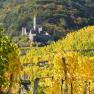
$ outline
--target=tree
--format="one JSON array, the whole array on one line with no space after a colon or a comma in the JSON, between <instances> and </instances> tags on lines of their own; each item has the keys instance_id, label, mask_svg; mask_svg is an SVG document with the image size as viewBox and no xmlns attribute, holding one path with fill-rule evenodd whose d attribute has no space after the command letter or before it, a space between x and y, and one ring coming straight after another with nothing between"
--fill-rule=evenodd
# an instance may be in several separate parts
<instances>
[{"instance_id":1,"label":"tree","mask_svg":"<svg viewBox=\"0 0 94 94\"><path fill-rule=\"evenodd\" d=\"M20 72L20 64L19 55L19 51L16 45L13 43L12 42L10 38L8 36L4 35L4 28L3 30L2 26L0 26L0 93L4 91L3 90L5 86L8 87L9 85L9 92L8 90L9 94L11 94L11 88L13 84L14 78L18 72L19 70Z\"/></svg>"}]
</instances>

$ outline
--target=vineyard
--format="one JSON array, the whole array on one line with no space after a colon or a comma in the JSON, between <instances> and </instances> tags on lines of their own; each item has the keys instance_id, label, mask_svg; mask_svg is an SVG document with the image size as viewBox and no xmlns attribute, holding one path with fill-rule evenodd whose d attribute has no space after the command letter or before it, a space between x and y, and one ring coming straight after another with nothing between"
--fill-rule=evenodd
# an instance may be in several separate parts
<instances>
[{"instance_id":1,"label":"vineyard","mask_svg":"<svg viewBox=\"0 0 94 94\"><path fill-rule=\"evenodd\" d=\"M26 56L22 56L21 58L22 64L26 65L24 67L23 74L24 72L28 74L30 78L32 83L34 84L34 79L39 78L38 86L36 86L38 89L38 87L42 89L39 89L44 91L39 91L40 93L38 94L92 94L94 93L93 88L94 90L94 81L93 83L94 77L93 75L94 71L94 32L94 26L90 26L82 29L77 32L71 33L67 35L65 39L60 40L56 43L52 44L52 45L40 48L31 48L31 49ZM35 87L36 90L37 92L37 90Z\"/></svg>"},{"instance_id":2,"label":"vineyard","mask_svg":"<svg viewBox=\"0 0 94 94\"><path fill-rule=\"evenodd\" d=\"M56 42L46 46L42 47L31 47L29 51L28 51L26 55L20 55L20 51L18 47L14 44L11 43L10 39L6 36L1 33L0 34L0 44L2 45L0 48L0 54L2 54L2 56L0 56L0 70L3 69L0 73L2 76L0 74L0 92L4 91L4 92L8 91L8 94L23 94L24 91L25 93L26 94L94 94L94 46L94 26L87 26L89 27L85 27L79 30L74 32L70 32L66 37ZM5 83L1 83L1 79L4 82ZM3 31L3 29L0 30L1 31ZM4 81L3 80L3 78L5 78ZM0 93L0 94L4 94L2 93ZM12 50L9 49L11 48ZM2 64L2 68L1 66Z\"/></svg>"},{"instance_id":3,"label":"vineyard","mask_svg":"<svg viewBox=\"0 0 94 94\"><path fill-rule=\"evenodd\" d=\"M94 94L94 0L0 0L0 94Z\"/></svg>"}]
</instances>

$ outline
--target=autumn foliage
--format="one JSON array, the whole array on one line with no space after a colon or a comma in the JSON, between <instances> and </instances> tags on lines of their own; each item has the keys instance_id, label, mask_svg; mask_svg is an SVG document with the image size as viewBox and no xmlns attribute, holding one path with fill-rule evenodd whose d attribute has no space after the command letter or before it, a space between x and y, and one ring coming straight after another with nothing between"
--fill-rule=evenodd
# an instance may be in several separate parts
<instances>
[{"instance_id":1,"label":"autumn foliage","mask_svg":"<svg viewBox=\"0 0 94 94\"><path fill-rule=\"evenodd\" d=\"M22 64L28 64L22 69L24 69L22 73L27 73L30 77L32 84L34 84L34 79L38 78L40 79L39 84L38 82L40 89L36 92L40 92L37 94L93 94L94 92L94 81L93 83L94 78L93 74L94 74L94 36L94 26L89 26L79 30L72 33L69 33L66 37L51 45L39 48L31 48L31 49L26 56L22 56L21 59ZM34 88L33 86L32 89Z\"/></svg>"}]
</instances>

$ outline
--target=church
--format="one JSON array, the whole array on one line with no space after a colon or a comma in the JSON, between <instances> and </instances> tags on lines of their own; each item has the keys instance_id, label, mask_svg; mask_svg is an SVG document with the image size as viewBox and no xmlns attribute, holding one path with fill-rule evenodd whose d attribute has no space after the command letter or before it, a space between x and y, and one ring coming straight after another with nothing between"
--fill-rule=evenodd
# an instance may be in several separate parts
<instances>
[{"instance_id":1,"label":"church","mask_svg":"<svg viewBox=\"0 0 94 94\"><path fill-rule=\"evenodd\" d=\"M38 27L37 25L36 16L34 16L33 19L33 28L29 30L31 31L27 32L26 27L22 27L22 36L27 35L29 39L32 43L34 42L38 43L42 45L48 45L49 43L54 41L53 35L52 37L47 31L43 31L42 27Z\"/></svg>"}]
</instances>

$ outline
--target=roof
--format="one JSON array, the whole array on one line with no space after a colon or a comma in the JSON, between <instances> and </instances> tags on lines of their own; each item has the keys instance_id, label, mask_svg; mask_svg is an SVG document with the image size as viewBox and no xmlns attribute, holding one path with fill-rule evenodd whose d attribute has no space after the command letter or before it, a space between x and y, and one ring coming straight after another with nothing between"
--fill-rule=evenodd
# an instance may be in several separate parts
<instances>
[{"instance_id":1,"label":"roof","mask_svg":"<svg viewBox=\"0 0 94 94\"><path fill-rule=\"evenodd\" d=\"M38 42L42 44L48 44L49 41L54 41L54 39L51 35L47 35L41 34L43 35L39 35L35 36L34 41L34 42Z\"/></svg>"}]
</instances>

